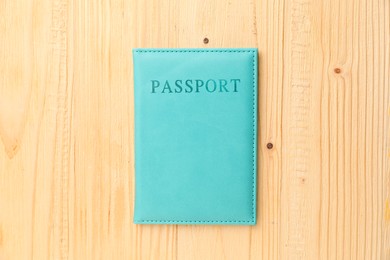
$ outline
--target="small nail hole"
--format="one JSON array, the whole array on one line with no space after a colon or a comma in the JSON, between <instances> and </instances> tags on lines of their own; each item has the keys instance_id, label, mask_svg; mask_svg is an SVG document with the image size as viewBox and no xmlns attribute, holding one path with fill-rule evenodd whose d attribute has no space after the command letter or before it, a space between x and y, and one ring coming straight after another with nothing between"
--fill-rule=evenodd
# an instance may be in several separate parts
<instances>
[{"instance_id":1,"label":"small nail hole","mask_svg":"<svg viewBox=\"0 0 390 260\"><path fill-rule=\"evenodd\" d=\"M208 44L209 43L209 39L208 38L204 38L203 40L204 44Z\"/></svg>"},{"instance_id":2,"label":"small nail hole","mask_svg":"<svg viewBox=\"0 0 390 260\"><path fill-rule=\"evenodd\" d=\"M272 143L268 143L267 146L268 149L272 149L273 148L273 144Z\"/></svg>"}]
</instances>

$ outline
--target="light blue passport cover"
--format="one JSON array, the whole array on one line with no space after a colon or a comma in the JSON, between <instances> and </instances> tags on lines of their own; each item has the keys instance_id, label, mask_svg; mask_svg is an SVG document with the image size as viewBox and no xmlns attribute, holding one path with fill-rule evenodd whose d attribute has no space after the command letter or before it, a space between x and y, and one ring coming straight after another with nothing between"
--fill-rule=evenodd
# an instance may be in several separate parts
<instances>
[{"instance_id":1,"label":"light blue passport cover","mask_svg":"<svg viewBox=\"0 0 390 260\"><path fill-rule=\"evenodd\" d=\"M256 221L257 93L257 49L133 49L134 75L135 130L135 196L134 223L141 224L212 224L235 225L254 225Z\"/></svg>"}]
</instances>

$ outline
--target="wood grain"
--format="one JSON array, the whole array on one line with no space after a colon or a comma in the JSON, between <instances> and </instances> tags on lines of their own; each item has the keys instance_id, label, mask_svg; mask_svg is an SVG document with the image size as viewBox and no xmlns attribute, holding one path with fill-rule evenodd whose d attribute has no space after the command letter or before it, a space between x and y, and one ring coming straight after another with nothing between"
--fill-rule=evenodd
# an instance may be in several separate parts
<instances>
[{"instance_id":1,"label":"wood grain","mask_svg":"<svg viewBox=\"0 0 390 260\"><path fill-rule=\"evenodd\" d=\"M390 259L390 2L386 0L290 0L196 0L134 0L86 1L66 0L2 0L0 7L0 259L309 259ZM259 120L258 223L255 227L217 226L132 225L134 192L133 111L133 79L131 49L135 47L257 47L259 51ZM202 41L206 36L209 40L208 45ZM274 144L272 149L267 148L268 143Z\"/></svg>"}]
</instances>

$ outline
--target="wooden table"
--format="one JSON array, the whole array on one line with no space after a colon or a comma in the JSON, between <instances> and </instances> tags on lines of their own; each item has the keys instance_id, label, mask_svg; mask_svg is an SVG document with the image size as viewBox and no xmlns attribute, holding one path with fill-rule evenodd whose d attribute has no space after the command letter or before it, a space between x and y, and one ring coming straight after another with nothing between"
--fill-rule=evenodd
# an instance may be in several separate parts
<instances>
[{"instance_id":1,"label":"wooden table","mask_svg":"<svg viewBox=\"0 0 390 260\"><path fill-rule=\"evenodd\" d=\"M390 105L390 0L384 0L160 0L1 0L0 8L0 259L266 259L390 259ZM132 224L134 190L133 111L132 47L257 47L259 51L259 120L258 223L255 227L232 226L142 226Z\"/></svg>"}]
</instances>

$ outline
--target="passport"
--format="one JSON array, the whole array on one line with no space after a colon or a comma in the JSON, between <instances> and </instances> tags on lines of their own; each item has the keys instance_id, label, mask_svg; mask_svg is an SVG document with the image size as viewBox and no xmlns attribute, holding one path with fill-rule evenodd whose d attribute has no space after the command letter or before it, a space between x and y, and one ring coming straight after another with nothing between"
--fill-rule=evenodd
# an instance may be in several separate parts
<instances>
[{"instance_id":1,"label":"passport","mask_svg":"<svg viewBox=\"0 0 390 260\"><path fill-rule=\"evenodd\" d=\"M197 224L220 225L256 225L257 155L257 81L257 48L234 48L232 49L133 49L134 87L134 127L135 183L134 224Z\"/></svg>"}]
</instances>

